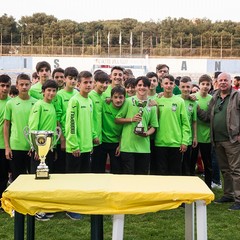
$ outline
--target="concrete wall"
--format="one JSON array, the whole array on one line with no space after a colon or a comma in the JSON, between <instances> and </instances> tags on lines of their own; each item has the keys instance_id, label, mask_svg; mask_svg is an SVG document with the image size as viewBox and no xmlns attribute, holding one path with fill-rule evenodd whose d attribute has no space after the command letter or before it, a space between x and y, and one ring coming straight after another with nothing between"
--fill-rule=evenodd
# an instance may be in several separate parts
<instances>
[{"instance_id":1,"label":"concrete wall","mask_svg":"<svg viewBox=\"0 0 240 240\"><path fill-rule=\"evenodd\" d=\"M240 75L240 60L236 59L202 59L192 58L188 59L180 58L148 58L146 55L146 58L104 58L72 57L39 57L5 56L0 56L0 74L6 73L10 75L14 81L17 75L21 72L25 72L30 74L35 71L35 67L37 62L45 60L51 64L52 69L59 67L65 68L70 66L74 66L80 71L85 70L94 71L97 69L102 69L109 73L112 66L119 65L127 68L131 68L135 76L143 75L150 71L155 71L156 64L165 63L170 67L170 73L175 76L180 76L189 75L193 81L197 81L200 75L207 73L207 74L212 75L216 71L224 71L229 73L233 76Z\"/></svg>"}]
</instances>

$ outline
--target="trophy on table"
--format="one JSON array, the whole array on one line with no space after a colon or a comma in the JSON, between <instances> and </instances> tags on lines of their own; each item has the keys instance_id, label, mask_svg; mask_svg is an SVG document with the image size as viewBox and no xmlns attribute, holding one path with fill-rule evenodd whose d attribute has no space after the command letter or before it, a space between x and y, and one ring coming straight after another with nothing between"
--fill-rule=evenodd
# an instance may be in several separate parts
<instances>
[{"instance_id":1,"label":"trophy on table","mask_svg":"<svg viewBox=\"0 0 240 240\"><path fill-rule=\"evenodd\" d=\"M49 150L53 151L53 147L55 146L61 135L61 131L60 127L56 127L55 133L54 131L37 130L39 131L33 130L31 132L30 127L26 126L23 131L24 131L24 135L26 139L29 143L31 147L32 150L35 150L38 155L40 160L40 164L37 167L35 178L36 179L48 179L50 178L49 173L49 169L45 162L47 153L49 152ZM54 139L56 135L56 139L54 141Z\"/></svg>"},{"instance_id":2,"label":"trophy on table","mask_svg":"<svg viewBox=\"0 0 240 240\"><path fill-rule=\"evenodd\" d=\"M145 101L140 101L137 103L136 101L135 103L139 108L138 114L142 117L143 115L143 109L147 104L148 103L145 99ZM144 127L142 123L142 120L141 120L134 129L134 133L138 135L139 134L143 134L144 132Z\"/></svg>"}]
</instances>

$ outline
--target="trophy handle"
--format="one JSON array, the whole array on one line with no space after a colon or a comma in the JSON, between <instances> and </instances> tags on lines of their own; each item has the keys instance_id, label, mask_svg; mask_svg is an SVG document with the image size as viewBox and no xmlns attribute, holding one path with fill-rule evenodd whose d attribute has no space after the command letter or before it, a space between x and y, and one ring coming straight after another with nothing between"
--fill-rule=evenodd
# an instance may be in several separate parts
<instances>
[{"instance_id":1,"label":"trophy handle","mask_svg":"<svg viewBox=\"0 0 240 240\"><path fill-rule=\"evenodd\" d=\"M30 130L29 126L25 126L23 130L23 133L25 138L29 144L31 148L31 150L34 150L33 144L32 143L29 139L30 134Z\"/></svg>"},{"instance_id":2,"label":"trophy handle","mask_svg":"<svg viewBox=\"0 0 240 240\"><path fill-rule=\"evenodd\" d=\"M54 134L54 136L57 136L56 140L54 141L51 147L51 151L53 148L57 143L61 136L62 132L61 128L60 127L56 127Z\"/></svg>"}]
</instances>

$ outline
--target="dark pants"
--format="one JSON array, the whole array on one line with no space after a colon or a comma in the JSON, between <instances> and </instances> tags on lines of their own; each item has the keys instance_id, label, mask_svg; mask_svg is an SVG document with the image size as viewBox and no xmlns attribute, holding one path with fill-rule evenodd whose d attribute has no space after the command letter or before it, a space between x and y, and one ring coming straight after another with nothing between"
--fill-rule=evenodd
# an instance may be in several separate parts
<instances>
[{"instance_id":1,"label":"dark pants","mask_svg":"<svg viewBox=\"0 0 240 240\"><path fill-rule=\"evenodd\" d=\"M61 149L61 145L59 144L58 144L56 149L57 157L55 161L53 163L53 173L65 173L66 171L66 152Z\"/></svg>"},{"instance_id":2,"label":"dark pants","mask_svg":"<svg viewBox=\"0 0 240 240\"><path fill-rule=\"evenodd\" d=\"M122 173L125 174L141 174L146 175L149 173L150 161L150 153L137 153L121 152Z\"/></svg>"},{"instance_id":3,"label":"dark pants","mask_svg":"<svg viewBox=\"0 0 240 240\"><path fill-rule=\"evenodd\" d=\"M9 166L9 162L11 161L8 161L5 157L5 149L0 149L0 199L2 196L2 194L7 187L8 178ZM1 201L0 204L1 206Z\"/></svg>"},{"instance_id":4,"label":"dark pants","mask_svg":"<svg viewBox=\"0 0 240 240\"><path fill-rule=\"evenodd\" d=\"M179 147L156 147L155 151L156 151L155 159L156 169L156 173L159 175L182 175L182 154L179 150Z\"/></svg>"},{"instance_id":5,"label":"dark pants","mask_svg":"<svg viewBox=\"0 0 240 240\"><path fill-rule=\"evenodd\" d=\"M212 147L212 154L211 152L212 160L212 182L214 182L216 184L221 184L220 175L220 171L217 158L215 149L216 148Z\"/></svg>"},{"instance_id":6,"label":"dark pants","mask_svg":"<svg viewBox=\"0 0 240 240\"><path fill-rule=\"evenodd\" d=\"M28 151L14 150L12 150L13 157L12 158L12 179L14 180L21 174L25 174L30 173L31 159L32 158L28 155Z\"/></svg>"},{"instance_id":7,"label":"dark pants","mask_svg":"<svg viewBox=\"0 0 240 240\"><path fill-rule=\"evenodd\" d=\"M183 155L182 168L182 175L185 176L190 176L191 174L190 175L191 161L191 157L192 147L193 146L189 145L186 152L185 151Z\"/></svg>"},{"instance_id":8,"label":"dark pants","mask_svg":"<svg viewBox=\"0 0 240 240\"><path fill-rule=\"evenodd\" d=\"M91 171L90 156L90 152L86 152L88 153L81 153L79 157L75 157L71 154L73 153L66 153L66 173L88 173Z\"/></svg>"},{"instance_id":9,"label":"dark pants","mask_svg":"<svg viewBox=\"0 0 240 240\"><path fill-rule=\"evenodd\" d=\"M198 143L197 147L193 150L197 152L196 153L200 150L201 155L204 166L205 183L207 184L209 188L211 188L212 176L212 159L211 154L212 148L211 143ZM197 161L197 153L194 157L196 158L193 158L192 156L192 168L194 164L194 169Z\"/></svg>"}]
</instances>

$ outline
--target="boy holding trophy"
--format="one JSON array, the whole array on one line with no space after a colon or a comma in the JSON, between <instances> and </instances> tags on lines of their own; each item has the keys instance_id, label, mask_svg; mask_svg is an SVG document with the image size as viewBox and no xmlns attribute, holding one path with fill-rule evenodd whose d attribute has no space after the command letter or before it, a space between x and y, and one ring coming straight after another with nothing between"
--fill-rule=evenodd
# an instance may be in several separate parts
<instances>
[{"instance_id":1,"label":"boy holding trophy","mask_svg":"<svg viewBox=\"0 0 240 240\"><path fill-rule=\"evenodd\" d=\"M125 103L115 118L115 122L119 124L124 124L122 134L120 148L121 154L122 170L124 174L148 174L149 170L150 158L150 138L149 136L153 134L158 126L156 110L155 106L149 106L148 92L150 87L150 82L148 78L144 76L141 76L136 79L136 96L131 97L126 99Z\"/></svg>"}]
</instances>

